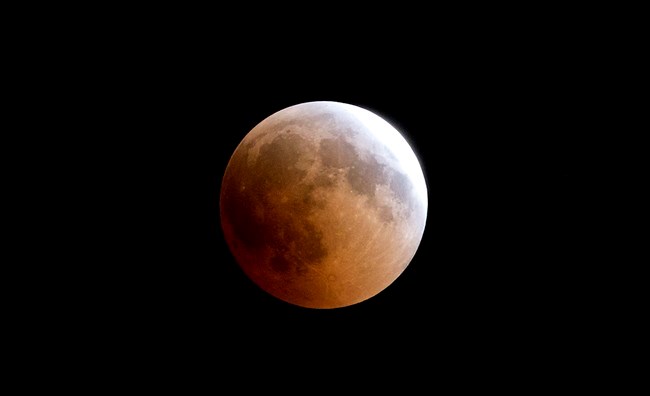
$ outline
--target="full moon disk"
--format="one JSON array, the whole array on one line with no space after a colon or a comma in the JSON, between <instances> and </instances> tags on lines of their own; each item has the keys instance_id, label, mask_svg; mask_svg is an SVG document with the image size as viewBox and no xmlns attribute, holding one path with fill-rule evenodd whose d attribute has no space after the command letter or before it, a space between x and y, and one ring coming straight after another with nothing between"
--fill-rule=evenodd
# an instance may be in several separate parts
<instances>
[{"instance_id":1,"label":"full moon disk","mask_svg":"<svg viewBox=\"0 0 650 396\"><path fill-rule=\"evenodd\" d=\"M428 202L427 187L421 166L414 152L401 133L385 120L367 109L340 102L314 101L287 107L261 121L242 140L231 157L222 180L220 203L221 226L232 254L246 275L263 290L282 301L308 308L336 308L348 306L367 300L384 290L402 274L416 253L424 232Z\"/></svg>"}]
</instances>

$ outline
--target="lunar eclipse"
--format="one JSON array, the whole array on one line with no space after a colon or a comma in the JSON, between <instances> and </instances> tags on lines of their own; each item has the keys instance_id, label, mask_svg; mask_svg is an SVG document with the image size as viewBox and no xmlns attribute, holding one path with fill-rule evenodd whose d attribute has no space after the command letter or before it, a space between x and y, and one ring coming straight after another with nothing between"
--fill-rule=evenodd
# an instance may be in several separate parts
<instances>
[{"instance_id":1,"label":"lunar eclipse","mask_svg":"<svg viewBox=\"0 0 650 396\"><path fill-rule=\"evenodd\" d=\"M267 293L288 303L307 308L327 309L345 307L365 301L383 291L403 273L415 255L424 233L428 207L428 193L424 174L415 152L402 134L386 120L368 109L345 103L330 101L315 101L297 104L277 111L252 128L235 149L223 175L220 194L220 216L224 237L233 256L247 277Z\"/></svg>"}]
</instances>

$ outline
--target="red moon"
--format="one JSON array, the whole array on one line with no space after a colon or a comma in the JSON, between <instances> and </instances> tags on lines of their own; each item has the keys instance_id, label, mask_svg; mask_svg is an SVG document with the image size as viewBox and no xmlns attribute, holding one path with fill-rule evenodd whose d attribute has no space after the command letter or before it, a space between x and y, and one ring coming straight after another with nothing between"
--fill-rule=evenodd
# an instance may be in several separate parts
<instances>
[{"instance_id":1,"label":"red moon","mask_svg":"<svg viewBox=\"0 0 650 396\"><path fill-rule=\"evenodd\" d=\"M428 195L424 174L417 157L404 136L386 120L368 109L345 103L329 101L316 101L297 104L278 111L260 122L244 137L231 156L223 176L220 194L220 217L225 239L235 259L248 278L267 293L288 303L307 308L325 309L345 307L362 302L380 293L398 278L411 262L421 242L427 217Z\"/></svg>"}]
</instances>

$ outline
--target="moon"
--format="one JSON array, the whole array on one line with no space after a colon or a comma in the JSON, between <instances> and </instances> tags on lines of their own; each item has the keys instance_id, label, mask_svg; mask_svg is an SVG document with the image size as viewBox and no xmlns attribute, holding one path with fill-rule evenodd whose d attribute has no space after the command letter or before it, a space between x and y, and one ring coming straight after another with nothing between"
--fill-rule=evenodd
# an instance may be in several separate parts
<instances>
[{"instance_id":1,"label":"moon","mask_svg":"<svg viewBox=\"0 0 650 396\"><path fill-rule=\"evenodd\" d=\"M251 129L235 149L225 169L220 190L220 219L224 237L234 258L248 278L267 293L285 302L305 308L324 309L340 308L363 302L383 291L403 273L412 260L422 240L428 210L428 193L424 173L415 152L401 133L386 120L370 110L355 105L332 101L313 101L296 104L273 113Z\"/></svg>"}]
</instances>

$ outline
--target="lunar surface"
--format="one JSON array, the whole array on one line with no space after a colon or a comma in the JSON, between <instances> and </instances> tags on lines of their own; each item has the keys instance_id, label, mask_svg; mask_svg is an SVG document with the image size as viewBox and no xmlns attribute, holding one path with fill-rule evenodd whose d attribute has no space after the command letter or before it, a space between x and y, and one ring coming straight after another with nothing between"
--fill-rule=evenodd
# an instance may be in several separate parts
<instances>
[{"instance_id":1,"label":"lunar surface","mask_svg":"<svg viewBox=\"0 0 650 396\"><path fill-rule=\"evenodd\" d=\"M231 157L222 180L220 203L221 225L230 250L245 274L262 289L278 299L301 307L324 309L345 307L362 302L380 293L398 278L411 262L422 239L427 215L428 195L423 171L414 152L401 133L385 120L367 109L341 102L316 101L299 104L280 110L260 122L242 140Z\"/></svg>"}]
</instances>

